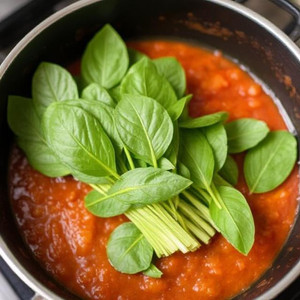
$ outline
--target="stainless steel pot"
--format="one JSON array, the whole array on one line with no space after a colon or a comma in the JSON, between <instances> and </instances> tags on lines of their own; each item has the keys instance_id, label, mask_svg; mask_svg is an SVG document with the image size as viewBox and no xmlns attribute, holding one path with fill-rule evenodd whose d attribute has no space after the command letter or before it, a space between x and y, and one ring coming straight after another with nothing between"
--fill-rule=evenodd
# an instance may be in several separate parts
<instances>
[{"instance_id":1,"label":"stainless steel pot","mask_svg":"<svg viewBox=\"0 0 300 300\"><path fill-rule=\"evenodd\" d=\"M15 47L2 64L0 68L0 117L2 144L0 148L0 254L21 279L46 299L76 299L78 298L52 279L33 258L18 232L9 202L7 179L8 158L12 136L6 124L6 103L8 94L30 95L31 77L39 62L44 60L59 63L64 65L80 56L88 39L105 23L109 22L118 30L125 39L159 36L174 39L183 39L219 49L230 57L235 58L268 86L278 98L294 126L298 137L300 132L300 50L290 38L267 20L242 5L226 0L102 0L82 0L53 15L34 29ZM251 288L239 295L235 299L272 299L300 275L300 218L298 213L294 226L287 242L271 268ZM287 1L272 1L284 7L295 16L290 26L284 28L295 41L300 37L299 12Z\"/></svg>"}]
</instances>

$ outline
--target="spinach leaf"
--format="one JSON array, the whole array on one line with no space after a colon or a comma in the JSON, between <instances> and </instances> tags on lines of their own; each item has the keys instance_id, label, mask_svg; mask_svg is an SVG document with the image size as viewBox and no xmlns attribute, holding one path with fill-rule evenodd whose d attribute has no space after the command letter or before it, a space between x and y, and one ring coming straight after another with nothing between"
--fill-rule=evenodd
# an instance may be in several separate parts
<instances>
[{"instance_id":1,"label":"spinach leaf","mask_svg":"<svg viewBox=\"0 0 300 300\"><path fill-rule=\"evenodd\" d=\"M225 129L222 123L218 123L207 127L204 127L202 130L206 137L213 151L215 160L215 171L217 171L221 169L225 162L227 155L227 137Z\"/></svg>"},{"instance_id":2,"label":"spinach leaf","mask_svg":"<svg viewBox=\"0 0 300 300\"><path fill-rule=\"evenodd\" d=\"M173 88L178 98L180 98L184 95L186 88L186 79L184 70L181 65L176 58L172 57L161 57L163 58L154 59L153 61L157 69L158 73L164 76L169 82Z\"/></svg>"},{"instance_id":3,"label":"spinach leaf","mask_svg":"<svg viewBox=\"0 0 300 300\"><path fill-rule=\"evenodd\" d=\"M287 178L296 162L297 154L297 143L295 137L290 133L286 131L275 131L269 133L266 138L246 154L244 165L244 173L247 184L251 193L260 193L272 190L278 186Z\"/></svg>"},{"instance_id":4,"label":"spinach leaf","mask_svg":"<svg viewBox=\"0 0 300 300\"><path fill-rule=\"evenodd\" d=\"M99 84L95 83L92 83L86 87L82 92L82 98L88 100L96 100L101 102L112 107L115 107L116 103L114 101L111 97L109 93L107 92L105 88L101 87Z\"/></svg>"},{"instance_id":5,"label":"spinach leaf","mask_svg":"<svg viewBox=\"0 0 300 300\"><path fill-rule=\"evenodd\" d=\"M110 198L102 200L105 196L97 191L93 190L87 194L84 201L85 201L85 207L86 207L88 211L97 216L105 218L106 217L111 217L119 215L124 213L130 208L130 204L125 203L116 199Z\"/></svg>"},{"instance_id":6,"label":"spinach leaf","mask_svg":"<svg viewBox=\"0 0 300 300\"><path fill-rule=\"evenodd\" d=\"M191 100L192 96L193 95L188 95L180 99L174 104L169 108L168 107L168 112L172 120L175 121L180 117L184 110L187 104Z\"/></svg>"},{"instance_id":7,"label":"spinach leaf","mask_svg":"<svg viewBox=\"0 0 300 300\"><path fill-rule=\"evenodd\" d=\"M32 99L18 96L14 96L10 95L8 99L7 115L8 123L11 129L17 137L22 137L32 141L39 141L43 139L42 134L40 130L40 121L34 108Z\"/></svg>"},{"instance_id":8,"label":"spinach leaf","mask_svg":"<svg viewBox=\"0 0 300 300\"><path fill-rule=\"evenodd\" d=\"M177 170L178 174L184 177L189 179L191 178L191 174L189 170L183 163L179 161L177 165Z\"/></svg>"},{"instance_id":9,"label":"spinach leaf","mask_svg":"<svg viewBox=\"0 0 300 300\"><path fill-rule=\"evenodd\" d=\"M269 129L266 123L262 121L257 120L248 118L243 118L245 119L240 119L230 122L225 125L226 130L228 139L228 149L229 153L237 153L242 152L253 147L259 143L259 142L265 138L269 131Z\"/></svg>"},{"instance_id":10,"label":"spinach leaf","mask_svg":"<svg viewBox=\"0 0 300 300\"><path fill-rule=\"evenodd\" d=\"M173 124L166 110L156 101L148 97L129 95L123 95L123 97L116 107L115 112L115 121L118 132L121 139L125 145L137 158L141 159L154 166L156 166L158 159L164 154L172 140L173 132Z\"/></svg>"},{"instance_id":11,"label":"spinach leaf","mask_svg":"<svg viewBox=\"0 0 300 300\"><path fill-rule=\"evenodd\" d=\"M208 189L211 183L214 171L214 159L213 152L207 140L204 135L200 131L196 130L181 130L181 137L182 141L181 145L182 149L180 161L189 169L191 176L191 180L200 187L203 188Z\"/></svg>"},{"instance_id":12,"label":"spinach leaf","mask_svg":"<svg viewBox=\"0 0 300 300\"><path fill-rule=\"evenodd\" d=\"M95 117L78 107L66 104L63 102L56 102L49 106L44 115L42 127L44 131L46 140L55 153L68 167L76 176L79 180L86 181L86 174L89 178L96 178L111 175L117 178L119 177L115 170L116 170L114 149L108 137L105 133L100 123Z\"/></svg>"},{"instance_id":13,"label":"spinach leaf","mask_svg":"<svg viewBox=\"0 0 300 300\"><path fill-rule=\"evenodd\" d=\"M254 237L255 229L254 222L251 211L246 200L242 194L237 190L231 187L225 186L219 186L218 189L221 198L220 201L222 208L220 209L217 207L214 201L211 201L209 209L210 209L210 214L215 224L219 229L224 237L240 252L245 255L248 254L254 242Z\"/></svg>"},{"instance_id":14,"label":"spinach leaf","mask_svg":"<svg viewBox=\"0 0 300 300\"><path fill-rule=\"evenodd\" d=\"M113 99L115 103L121 102L120 101L122 96L121 93L120 89L120 85L115 86L117 87L112 88L108 91L110 95Z\"/></svg>"},{"instance_id":15,"label":"spinach leaf","mask_svg":"<svg viewBox=\"0 0 300 300\"><path fill-rule=\"evenodd\" d=\"M94 116L100 123L113 144L118 155L120 153L122 148L123 148L123 144L116 129L114 119L114 110L112 107L100 102L96 104L94 100L85 100L81 99L80 101L69 100L65 101L65 104L78 107L83 109L87 112Z\"/></svg>"},{"instance_id":16,"label":"spinach leaf","mask_svg":"<svg viewBox=\"0 0 300 300\"><path fill-rule=\"evenodd\" d=\"M94 82L107 89L109 89L117 85L121 80L125 74L128 68L129 60L126 45L117 32L108 24L107 24L94 36L87 46L82 58L82 62L81 66L83 79L89 84Z\"/></svg>"},{"instance_id":17,"label":"spinach leaf","mask_svg":"<svg viewBox=\"0 0 300 300\"><path fill-rule=\"evenodd\" d=\"M145 205L164 201L175 196L192 184L190 180L176 174L157 168L147 167L149 168L137 168L124 173L120 178L111 188L106 196L102 197L99 201L109 200L131 204ZM93 205L99 203L96 200Z\"/></svg>"},{"instance_id":18,"label":"spinach leaf","mask_svg":"<svg viewBox=\"0 0 300 300\"><path fill-rule=\"evenodd\" d=\"M31 166L43 174L50 177L57 177L69 174L68 168L58 159L54 153L48 146L42 133L40 121L34 108L32 99L25 98L17 96L10 96L8 100L8 109L7 116L9 125L13 132L18 136L17 141L19 147L24 151Z\"/></svg>"},{"instance_id":19,"label":"spinach leaf","mask_svg":"<svg viewBox=\"0 0 300 300\"><path fill-rule=\"evenodd\" d=\"M60 66L52 63L42 62L38 67L34 74L32 82L32 93L34 106L37 112L39 117L41 117L46 109L51 103L71 99L78 99L78 93L77 86L73 78L69 72Z\"/></svg>"},{"instance_id":20,"label":"spinach leaf","mask_svg":"<svg viewBox=\"0 0 300 300\"><path fill-rule=\"evenodd\" d=\"M121 94L128 94L146 96L154 99L160 103L163 107L168 108L177 102L177 98L175 93L170 84L163 76L158 73L156 68L153 62L149 59L143 58L131 67L126 75L123 79L121 83Z\"/></svg>"},{"instance_id":21,"label":"spinach leaf","mask_svg":"<svg viewBox=\"0 0 300 300\"><path fill-rule=\"evenodd\" d=\"M229 155L228 155L225 162L223 166L219 171L219 174L227 181L231 184L234 185L236 185L238 181L238 168L237 164L233 158Z\"/></svg>"},{"instance_id":22,"label":"spinach leaf","mask_svg":"<svg viewBox=\"0 0 300 300\"><path fill-rule=\"evenodd\" d=\"M146 58L148 57L144 54L136 50L131 48L127 48L129 57L129 66L132 66L133 65L142 59L146 57Z\"/></svg>"},{"instance_id":23,"label":"spinach leaf","mask_svg":"<svg viewBox=\"0 0 300 300\"><path fill-rule=\"evenodd\" d=\"M169 146L164 155L175 167L177 163L177 159L179 151L179 130L177 121L175 121L174 123L173 121L173 126L174 130L173 137Z\"/></svg>"},{"instance_id":24,"label":"spinach leaf","mask_svg":"<svg viewBox=\"0 0 300 300\"><path fill-rule=\"evenodd\" d=\"M179 122L179 127L184 128L200 128L205 127L216 124L217 123L225 121L228 117L228 113L226 112L219 112L215 113L203 116L197 118L193 118Z\"/></svg>"},{"instance_id":25,"label":"spinach leaf","mask_svg":"<svg viewBox=\"0 0 300 300\"><path fill-rule=\"evenodd\" d=\"M155 265L151 263L150 267L147 270L143 271L143 274L150 277L155 278L161 278L162 274L163 274Z\"/></svg>"},{"instance_id":26,"label":"spinach leaf","mask_svg":"<svg viewBox=\"0 0 300 300\"><path fill-rule=\"evenodd\" d=\"M161 157L158 161L158 166L160 169L167 170L174 170L175 168L175 167L172 163L171 161L164 157Z\"/></svg>"},{"instance_id":27,"label":"spinach leaf","mask_svg":"<svg viewBox=\"0 0 300 300\"><path fill-rule=\"evenodd\" d=\"M135 166L144 168L148 167L147 163L142 160L138 159L134 159L135 165Z\"/></svg>"},{"instance_id":28,"label":"spinach leaf","mask_svg":"<svg viewBox=\"0 0 300 300\"><path fill-rule=\"evenodd\" d=\"M219 173L215 173L213 178L213 182L215 186L227 186L232 187L232 183L231 185L227 180L226 182L226 179L222 177Z\"/></svg>"},{"instance_id":29,"label":"spinach leaf","mask_svg":"<svg viewBox=\"0 0 300 300\"><path fill-rule=\"evenodd\" d=\"M148 269L150 266L153 254L153 249L142 233L140 231L133 223L129 222L128 223L124 223L119 226L114 230L109 239L107 246L107 252L108 258L113 267L120 272L130 274L134 274Z\"/></svg>"},{"instance_id":30,"label":"spinach leaf","mask_svg":"<svg viewBox=\"0 0 300 300\"><path fill-rule=\"evenodd\" d=\"M185 106L179 118L179 122L183 122L189 120L190 120L189 111L189 104L191 100L193 97L193 96L191 93L192 97L188 97L190 95L185 96L189 98L187 100L187 102L186 100Z\"/></svg>"},{"instance_id":31,"label":"spinach leaf","mask_svg":"<svg viewBox=\"0 0 300 300\"><path fill-rule=\"evenodd\" d=\"M37 141L37 140L34 141L21 137L16 140L18 145L23 151L24 151L29 162L32 167L36 170L45 175L49 177L57 177L64 176L70 174L69 169L63 164L61 162L55 154L49 147L44 140Z\"/></svg>"}]
</instances>

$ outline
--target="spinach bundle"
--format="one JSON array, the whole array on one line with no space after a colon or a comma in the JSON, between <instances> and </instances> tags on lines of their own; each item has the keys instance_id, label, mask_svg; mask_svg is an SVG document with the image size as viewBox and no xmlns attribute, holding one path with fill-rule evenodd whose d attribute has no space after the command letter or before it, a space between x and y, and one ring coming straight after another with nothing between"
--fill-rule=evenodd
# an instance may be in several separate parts
<instances>
[{"instance_id":1,"label":"spinach bundle","mask_svg":"<svg viewBox=\"0 0 300 300\"><path fill-rule=\"evenodd\" d=\"M121 272L131 274L140 272L153 277L160 277L163 273L152 263L154 255L158 257L167 256L177 251L185 253L198 249L202 243L207 244L218 230L239 252L247 255L253 245L255 229L252 214L245 198L234 186L238 180L238 167L230 154L247 151L244 167L245 178L251 192L256 193L272 190L285 180L293 168L296 158L296 140L290 133L283 131L269 132L268 126L262 121L251 119L241 119L227 123L228 112L219 112L192 119L188 115L188 104L193 95L185 95L186 83L184 70L175 58L167 57L152 60L145 55L127 47L116 31L109 25L105 25L89 43L83 55L81 67L81 81L84 87L80 94L76 82L68 71L58 65L44 62L39 65L32 79L32 99L10 95L8 103L8 122L17 139L18 146L23 149L32 167L47 176L54 177L71 174L77 179L90 185L94 189L85 196L85 208L96 216L105 218L125 214L131 222L124 223L113 231L107 245L107 255L114 268Z\"/></svg>"}]
</instances>

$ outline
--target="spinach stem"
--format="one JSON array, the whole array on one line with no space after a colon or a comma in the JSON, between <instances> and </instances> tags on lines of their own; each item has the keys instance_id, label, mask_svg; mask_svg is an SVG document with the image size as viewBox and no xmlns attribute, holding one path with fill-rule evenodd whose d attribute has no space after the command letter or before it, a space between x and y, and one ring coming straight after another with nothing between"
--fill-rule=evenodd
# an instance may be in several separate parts
<instances>
[{"instance_id":1,"label":"spinach stem","mask_svg":"<svg viewBox=\"0 0 300 300\"><path fill-rule=\"evenodd\" d=\"M157 161L154 157L152 161L153 162L153 166L154 168L158 168L158 166Z\"/></svg>"},{"instance_id":2,"label":"spinach stem","mask_svg":"<svg viewBox=\"0 0 300 300\"><path fill-rule=\"evenodd\" d=\"M210 240L210 236L198 226L197 226L187 218L186 219L183 215L183 218L189 229L197 238L203 242L203 243L208 244L209 240Z\"/></svg>"},{"instance_id":3,"label":"spinach stem","mask_svg":"<svg viewBox=\"0 0 300 300\"><path fill-rule=\"evenodd\" d=\"M223 204L223 201L214 183L212 182L211 186L212 188L213 193L215 196L218 202L216 203L217 207L220 209L224 208L223 207L222 202ZM219 204L218 206L217 203Z\"/></svg>"},{"instance_id":4,"label":"spinach stem","mask_svg":"<svg viewBox=\"0 0 300 300\"><path fill-rule=\"evenodd\" d=\"M218 193L216 189L213 189L209 186L206 187L206 188L213 201L215 202L216 206L220 209L222 209L222 207L220 203L219 199L216 195L215 193L217 193L218 196ZM212 183L211 182L211 186L215 188L214 184Z\"/></svg>"},{"instance_id":5,"label":"spinach stem","mask_svg":"<svg viewBox=\"0 0 300 300\"><path fill-rule=\"evenodd\" d=\"M106 194L102 189L101 187L95 184L89 184L92 188L101 194L105 195Z\"/></svg>"},{"instance_id":6,"label":"spinach stem","mask_svg":"<svg viewBox=\"0 0 300 300\"><path fill-rule=\"evenodd\" d=\"M113 177L118 180L120 177L120 175L116 172L114 170L110 169L110 172Z\"/></svg>"},{"instance_id":7,"label":"spinach stem","mask_svg":"<svg viewBox=\"0 0 300 300\"><path fill-rule=\"evenodd\" d=\"M107 177L107 178L113 185L115 182L115 180L111 179L113 178Z\"/></svg>"},{"instance_id":8,"label":"spinach stem","mask_svg":"<svg viewBox=\"0 0 300 300\"><path fill-rule=\"evenodd\" d=\"M121 173L126 173L128 170L122 158L120 156L120 159L118 159L119 166Z\"/></svg>"},{"instance_id":9,"label":"spinach stem","mask_svg":"<svg viewBox=\"0 0 300 300\"><path fill-rule=\"evenodd\" d=\"M174 204L174 201L178 202L179 197L177 195L173 200L169 199L168 202L163 202L162 204L167 211L172 215L175 220L179 222L179 223L186 231L188 230L185 223L184 222L181 216L177 210L177 209ZM177 207L177 202L176 204Z\"/></svg>"},{"instance_id":10,"label":"spinach stem","mask_svg":"<svg viewBox=\"0 0 300 300\"><path fill-rule=\"evenodd\" d=\"M219 231L218 229L211 218L210 215L208 207L207 207L198 199L193 196L190 192L186 190L187 191L182 192L182 196L183 194L187 200L189 200L192 205L198 209L194 211L196 213L206 221L212 225L217 231Z\"/></svg>"},{"instance_id":11,"label":"spinach stem","mask_svg":"<svg viewBox=\"0 0 300 300\"><path fill-rule=\"evenodd\" d=\"M204 230L209 236L213 236L215 233L214 227L213 229L211 225L210 225L201 217L197 214L195 213L195 209L190 205L185 202L186 201L182 201L179 203L179 207L182 213L191 221L200 228Z\"/></svg>"},{"instance_id":12,"label":"spinach stem","mask_svg":"<svg viewBox=\"0 0 300 300\"><path fill-rule=\"evenodd\" d=\"M154 204L139 208L128 210L125 214L140 230L153 248L158 257L167 256L179 250L184 253L196 250L200 245L198 241L178 222L171 216L162 204ZM110 186L109 184L99 185L91 184L89 185L103 195L106 196ZM166 202L168 209L172 211L172 209ZM180 215L176 210L176 213L181 217Z\"/></svg>"},{"instance_id":13,"label":"spinach stem","mask_svg":"<svg viewBox=\"0 0 300 300\"><path fill-rule=\"evenodd\" d=\"M208 205L209 205L212 200L211 197L206 190L198 188L197 186L193 185L192 188L194 192L198 196Z\"/></svg>"},{"instance_id":14,"label":"spinach stem","mask_svg":"<svg viewBox=\"0 0 300 300\"><path fill-rule=\"evenodd\" d=\"M135 166L131 156L130 153L125 145L124 146L124 151L126 156L131 170L135 169Z\"/></svg>"}]
</instances>

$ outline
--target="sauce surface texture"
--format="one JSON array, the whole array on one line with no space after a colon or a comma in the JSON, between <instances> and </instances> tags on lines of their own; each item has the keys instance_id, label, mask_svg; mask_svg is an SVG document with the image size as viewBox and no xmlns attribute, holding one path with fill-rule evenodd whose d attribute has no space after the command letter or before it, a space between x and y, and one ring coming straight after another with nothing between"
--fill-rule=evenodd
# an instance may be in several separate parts
<instances>
[{"instance_id":1,"label":"sauce surface texture","mask_svg":"<svg viewBox=\"0 0 300 300\"><path fill-rule=\"evenodd\" d=\"M273 191L258 195L249 195L242 173L243 156L234 156L240 165L240 173L238 187L245 195L253 212L256 228L255 243L249 255L245 256L239 253L220 235L216 235L209 245L200 247L197 252L185 254L177 253L169 257L157 260L156 265L164 272L161 279L150 278L141 274L133 275L121 274L112 268L106 256L106 246L109 236L113 229L126 220L124 216L105 219L95 217L85 210L83 200L90 187L75 180L71 176L55 179L47 178L31 168L21 151L14 147L12 152L9 178L12 204L20 230L33 253L43 266L60 282L69 289L84 298L101 299L190 299L226 299L240 292L256 280L272 263L286 239L294 219L297 202L298 180L296 168L282 186ZM141 51L153 58L164 56L175 56L186 70L188 92L194 94L190 107L190 114L194 117L223 110L230 112L230 120L245 117L255 118L265 121L271 130L287 129L284 122L272 100L250 76L234 64L226 59L218 52L212 53L184 43L163 41L132 42L129 46ZM70 69L75 74L78 70L75 63Z\"/></svg>"}]
</instances>

